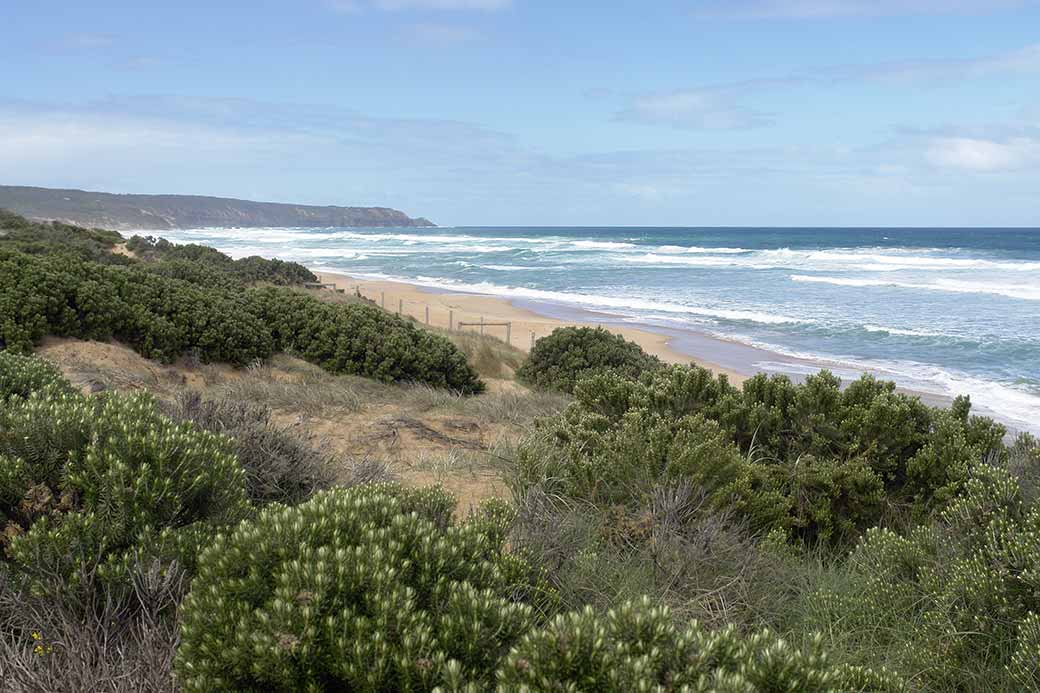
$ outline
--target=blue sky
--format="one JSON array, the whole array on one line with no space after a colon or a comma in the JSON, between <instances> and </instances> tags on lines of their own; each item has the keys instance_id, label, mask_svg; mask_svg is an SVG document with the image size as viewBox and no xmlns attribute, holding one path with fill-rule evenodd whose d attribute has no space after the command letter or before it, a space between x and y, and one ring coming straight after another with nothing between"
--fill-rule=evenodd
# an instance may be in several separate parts
<instances>
[{"instance_id":1,"label":"blue sky","mask_svg":"<svg viewBox=\"0 0 1040 693\"><path fill-rule=\"evenodd\" d=\"M1040 226L1040 0L624 0L617 2L547 2L535 0L263 0L212 2L2 0L5 28L0 52L0 183L132 192L190 193L321 204L392 206L446 225L812 225Z\"/></svg>"}]
</instances>

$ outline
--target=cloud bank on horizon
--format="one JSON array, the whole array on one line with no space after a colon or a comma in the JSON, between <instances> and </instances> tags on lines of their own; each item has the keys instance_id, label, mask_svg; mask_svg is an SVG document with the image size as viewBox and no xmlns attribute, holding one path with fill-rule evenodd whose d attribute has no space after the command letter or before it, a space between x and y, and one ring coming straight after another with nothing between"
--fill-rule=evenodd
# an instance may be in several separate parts
<instances>
[{"instance_id":1,"label":"cloud bank on horizon","mask_svg":"<svg viewBox=\"0 0 1040 693\"><path fill-rule=\"evenodd\" d=\"M1040 186L1040 78L1040 0L665 0L639 8L514 0L309 0L298 3L222 3L219 9L195 0L174 7L144 8L109 0L55 14L46 2L9 9L15 30L0 49L8 77L0 104L0 183L137 192L193 193L322 204L387 204L444 224L709 225L1040 225L1034 197Z\"/></svg>"}]
</instances>

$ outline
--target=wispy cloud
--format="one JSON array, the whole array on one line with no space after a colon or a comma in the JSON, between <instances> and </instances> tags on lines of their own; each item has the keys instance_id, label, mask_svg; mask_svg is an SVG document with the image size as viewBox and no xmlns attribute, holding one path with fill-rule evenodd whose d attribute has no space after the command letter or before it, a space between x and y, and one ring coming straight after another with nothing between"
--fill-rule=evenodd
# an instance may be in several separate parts
<instances>
[{"instance_id":1,"label":"wispy cloud","mask_svg":"<svg viewBox=\"0 0 1040 693\"><path fill-rule=\"evenodd\" d=\"M895 61L869 65L832 67L821 69L814 79L824 81L845 81L850 80L883 81L945 82L999 75L1040 73L1040 42L1000 53L965 59L942 59L907 61Z\"/></svg>"},{"instance_id":2,"label":"wispy cloud","mask_svg":"<svg viewBox=\"0 0 1040 693\"><path fill-rule=\"evenodd\" d=\"M759 89L766 89L775 86L772 82L761 82L660 92L641 95L633 99L628 107L617 114L617 120L691 129L748 129L768 125L773 122L772 114L754 109L742 103L743 98Z\"/></svg>"},{"instance_id":3,"label":"wispy cloud","mask_svg":"<svg viewBox=\"0 0 1040 693\"><path fill-rule=\"evenodd\" d=\"M780 89L825 88L855 83L922 84L932 86L959 84L964 80L999 76L1040 74L1040 43L1000 53L968 59L941 59L877 63L873 64L825 66L779 78L766 78L641 94L631 98L629 105L616 115L617 120L692 129L747 129L771 125L776 119L776 114L754 107L753 102L764 93Z\"/></svg>"},{"instance_id":4,"label":"wispy cloud","mask_svg":"<svg viewBox=\"0 0 1040 693\"><path fill-rule=\"evenodd\" d=\"M963 200L968 192L987 185L1001 194L1027 196L1021 189L1037 178L1031 170L1040 168L1040 130L995 128L894 133L892 141L869 147L787 145L613 150L564 155L547 153L510 135L472 123L434 119L377 117L346 109L310 104L278 104L241 99L160 96L116 97L84 103L6 102L0 105L0 180L30 184L137 192L201 193L311 203L389 205L449 223L748 223L953 223L942 204ZM753 210L737 209L714 200L733 199L753 181L766 195ZM905 203L910 195L924 200L915 219L869 216ZM811 206L790 217L789 198L819 199L828 199L825 211ZM1005 221L1020 221L1029 208L1024 202Z\"/></svg>"},{"instance_id":5,"label":"wispy cloud","mask_svg":"<svg viewBox=\"0 0 1040 693\"><path fill-rule=\"evenodd\" d=\"M919 14L956 14L993 12L1038 4L1035 0L703 0L694 3L693 12L696 16L710 18L763 20L774 19L822 19L856 17L900 16Z\"/></svg>"},{"instance_id":6,"label":"wispy cloud","mask_svg":"<svg viewBox=\"0 0 1040 693\"><path fill-rule=\"evenodd\" d=\"M407 10L428 11L493 11L505 9L512 5L512 0L326 0L326 6L336 11L345 12L358 12L370 9L385 11L403 11Z\"/></svg>"},{"instance_id":7,"label":"wispy cloud","mask_svg":"<svg viewBox=\"0 0 1040 693\"><path fill-rule=\"evenodd\" d=\"M942 137L932 139L927 148L926 157L929 162L938 167L977 172L998 172L1013 171L1040 166L1040 139L1021 137L1000 141L967 137Z\"/></svg>"}]
</instances>

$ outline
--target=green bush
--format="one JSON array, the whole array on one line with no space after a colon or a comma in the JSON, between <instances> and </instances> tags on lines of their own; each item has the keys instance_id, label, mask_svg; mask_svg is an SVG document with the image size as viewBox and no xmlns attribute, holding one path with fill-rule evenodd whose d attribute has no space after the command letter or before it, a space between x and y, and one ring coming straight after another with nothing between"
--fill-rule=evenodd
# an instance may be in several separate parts
<instances>
[{"instance_id":1,"label":"green bush","mask_svg":"<svg viewBox=\"0 0 1040 693\"><path fill-rule=\"evenodd\" d=\"M298 263L252 256L235 260L213 248L195 244L176 245L162 238L135 236L127 242L127 248L137 256L149 262L149 270L162 272L183 271L187 267L196 267L196 276L221 283L231 281L240 284L262 282L286 286L298 285L308 282L317 282L317 277L310 270Z\"/></svg>"},{"instance_id":2,"label":"green bush","mask_svg":"<svg viewBox=\"0 0 1040 693\"><path fill-rule=\"evenodd\" d=\"M169 362L189 349L197 349L204 359L243 365L271 354L271 338L263 323L251 313L245 299L232 292L211 291L184 281L157 276L138 268L109 267L64 256L29 256L0 249L0 346L26 352L46 334L87 339L119 338L147 357Z\"/></svg>"},{"instance_id":3,"label":"green bush","mask_svg":"<svg viewBox=\"0 0 1040 693\"><path fill-rule=\"evenodd\" d=\"M231 290L197 277L187 265L168 276L137 267L110 267L62 255L32 256L0 249L0 347L27 353L45 335L69 336L85 339L119 338L146 357L169 362L192 349L205 361L219 361L241 366L269 357L275 349L292 349L331 372L361 375L387 381L414 381L467 393L481 392L483 384L452 342L371 306L330 304L286 288Z\"/></svg>"},{"instance_id":4,"label":"green bush","mask_svg":"<svg viewBox=\"0 0 1040 693\"><path fill-rule=\"evenodd\" d=\"M466 682L489 688L497 662L537 620L529 601L538 594L526 563L503 548L503 532L495 527L494 514L457 526L451 520L454 501L442 490L410 490L385 483L327 492L293 508L275 507L212 542L201 556L198 573L182 609L182 641L176 661L185 691L238 690L296 691L301 690L429 690L440 684L457 691Z\"/></svg>"},{"instance_id":5,"label":"green bush","mask_svg":"<svg viewBox=\"0 0 1040 693\"><path fill-rule=\"evenodd\" d=\"M903 690L897 679L886 672L831 666L818 645L801 651L766 631L742 637L732 627L713 632L702 630L695 621L684 629L675 626L666 607L656 607L646 598L638 602L625 604L601 617L590 609L556 617L547 627L529 633L513 648L500 669L498 679L504 690L601 691L894 691Z\"/></svg>"},{"instance_id":6,"label":"green bush","mask_svg":"<svg viewBox=\"0 0 1040 693\"><path fill-rule=\"evenodd\" d=\"M541 423L539 434L521 446L517 468L520 487L546 483L547 490L600 504L639 504L653 483L686 480L708 490L713 506L737 508L752 527L780 526L808 544L852 545L863 531L883 520L904 527L928 517L959 495L973 466L988 458L1003 460L1009 455L1002 441L1005 430L990 420L971 416L968 398L958 398L949 410L928 407L912 396L895 392L894 385L865 376L841 390L839 380L825 370L796 385L785 377L755 376L738 388L698 366L672 366L644 373L638 380L612 373L596 374L579 381L573 389L574 400L563 416Z\"/></svg>"},{"instance_id":7,"label":"green bush","mask_svg":"<svg viewBox=\"0 0 1040 693\"><path fill-rule=\"evenodd\" d=\"M60 222L34 222L0 208L0 247L35 255L60 253L69 254L83 260L90 260L107 264L131 264L131 259L112 252L115 245L123 240L119 233L109 230L85 228Z\"/></svg>"},{"instance_id":8,"label":"green bush","mask_svg":"<svg viewBox=\"0 0 1040 693\"><path fill-rule=\"evenodd\" d=\"M1040 505L1025 506L1017 481L1000 466L977 465L971 472L962 495L951 503L937 520L901 535L886 529L871 529L852 555L842 580L811 598L816 611L807 628L827 628L836 645L861 661L887 661L898 670L913 674L925 690L1032 690L1040 679L1037 616L1040 612Z\"/></svg>"},{"instance_id":9,"label":"green bush","mask_svg":"<svg viewBox=\"0 0 1040 693\"><path fill-rule=\"evenodd\" d=\"M660 368L662 364L656 357L646 354L640 346L602 328L578 327L556 328L550 335L537 341L525 362L516 373L519 378L530 385L542 389L572 392L576 383L582 378L596 373L611 372L635 379L645 372Z\"/></svg>"},{"instance_id":10,"label":"green bush","mask_svg":"<svg viewBox=\"0 0 1040 693\"><path fill-rule=\"evenodd\" d=\"M484 385L463 355L448 339L420 328L410 321L365 304L332 304L323 302L307 294L273 287L251 289L249 296L254 311L268 325L274 339L275 348L292 352L332 373L362 375L385 381L416 382L447 388L466 394L478 393L484 390Z\"/></svg>"},{"instance_id":11,"label":"green bush","mask_svg":"<svg viewBox=\"0 0 1040 693\"><path fill-rule=\"evenodd\" d=\"M600 506L630 506L642 504L659 483L688 483L706 492L706 510L740 509L747 520L757 528L767 529L779 523L786 511L783 501L776 493L759 492L754 479L759 472L744 459L716 422L695 414L673 420L641 408L627 411L616 420L589 411L582 406L580 387L577 400L557 419L543 429L544 444L529 441L517 451L517 474L520 487L540 486L546 493L585 500Z\"/></svg>"},{"instance_id":12,"label":"green bush","mask_svg":"<svg viewBox=\"0 0 1040 693\"><path fill-rule=\"evenodd\" d=\"M128 561L137 556L173 558L190 567L202 543L214 528L238 521L249 513L243 473L231 450L228 440L185 424L176 424L158 414L154 400L148 394L88 396L44 393L33 394L27 399L13 398L0 405L0 519L5 560L27 575L74 575L82 565L97 564L106 577L118 577Z\"/></svg>"},{"instance_id":13,"label":"green bush","mask_svg":"<svg viewBox=\"0 0 1040 693\"><path fill-rule=\"evenodd\" d=\"M895 677L861 668L832 666L817 644L803 651L766 632L741 637L733 627L710 633L697 625L677 627L667 609L654 607L648 598L600 615L590 609L557 617L542 626L537 604L553 600L523 560L506 549L504 529L512 513L496 503L460 526L451 521L453 502L444 492L411 490L382 484L324 493L295 508L273 508L214 541L203 553L198 573L183 606L181 641L175 665L185 691L234 690L309 691L488 690L679 690L900 690Z\"/></svg>"},{"instance_id":14,"label":"green bush","mask_svg":"<svg viewBox=\"0 0 1040 693\"><path fill-rule=\"evenodd\" d=\"M42 391L52 394L70 393L74 389L57 368L45 360L0 350L0 402L10 397L28 398L33 392Z\"/></svg>"}]
</instances>

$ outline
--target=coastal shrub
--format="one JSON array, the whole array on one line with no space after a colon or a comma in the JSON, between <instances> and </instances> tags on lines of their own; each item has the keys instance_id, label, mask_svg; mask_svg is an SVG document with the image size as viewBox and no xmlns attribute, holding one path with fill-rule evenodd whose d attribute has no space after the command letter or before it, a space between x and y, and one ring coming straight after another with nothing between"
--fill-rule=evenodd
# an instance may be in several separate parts
<instances>
[{"instance_id":1,"label":"coastal shrub","mask_svg":"<svg viewBox=\"0 0 1040 693\"><path fill-rule=\"evenodd\" d=\"M43 359L18 354L7 351L0 351L0 402L10 397L28 398L33 392L42 391L53 394L73 392L73 387L57 368Z\"/></svg>"},{"instance_id":2,"label":"coastal shrub","mask_svg":"<svg viewBox=\"0 0 1040 693\"><path fill-rule=\"evenodd\" d=\"M627 377L636 378L645 372L660 368L662 364L659 359L644 352L640 346L602 328L580 327L565 327L555 329L550 335L537 340L526 361L516 373L519 378L530 385L542 389L556 390L569 393L581 378L597 373L608 371Z\"/></svg>"},{"instance_id":3,"label":"coastal shrub","mask_svg":"<svg viewBox=\"0 0 1040 693\"><path fill-rule=\"evenodd\" d=\"M136 235L127 240L127 249L140 258L147 261L149 270L162 272L181 271L188 265L199 268L197 276L207 281L216 282L232 281L238 284L260 282L286 286L298 285L308 282L317 282L317 277L310 270L298 263L252 256L235 260L211 247L195 244L174 244L164 239L151 236L144 237Z\"/></svg>"},{"instance_id":4,"label":"coastal shrub","mask_svg":"<svg viewBox=\"0 0 1040 693\"><path fill-rule=\"evenodd\" d=\"M190 568L205 537L217 527L241 520L249 511L243 472L234 457L228 440L185 424L176 424L158 413L154 399L148 394L86 396L67 393L52 395L45 391L24 399L12 398L0 405L0 512L3 558L24 575L74 575L81 564L97 564L102 578L119 578L133 556L173 558Z\"/></svg>"},{"instance_id":5,"label":"coastal shrub","mask_svg":"<svg viewBox=\"0 0 1040 693\"><path fill-rule=\"evenodd\" d=\"M255 311L270 328L276 349L290 351L332 373L362 375L389 382L415 382L452 389L464 394L474 394L484 390L484 385L459 349L446 338L418 327L412 322L365 304L329 304L304 293L272 287L251 289L249 297Z\"/></svg>"},{"instance_id":6,"label":"coastal shrub","mask_svg":"<svg viewBox=\"0 0 1040 693\"><path fill-rule=\"evenodd\" d=\"M32 256L0 250L0 347L26 352L46 334L100 340L116 337L126 342L147 357L170 362L190 348L197 350L203 359L243 365L271 354L271 337L262 322L250 313L245 299L230 292L209 291L185 281L158 276L137 268L109 267L64 256Z\"/></svg>"},{"instance_id":7,"label":"coastal shrub","mask_svg":"<svg viewBox=\"0 0 1040 693\"><path fill-rule=\"evenodd\" d=\"M498 681L505 690L672 691L691 690L734 691L899 691L903 688L898 679L889 672L831 665L816 640L808 649L796 648L766 630L743 636L731 627L712 632L703 629L695 622L685 627L676 626L668 610L644 598L599 615L590 608L556 617L550 624L526 635L510 652L499 671Z\"/></svg>"},{"instance_id":8,"label":"coastal shrub","mask_svg":"<svg viewBox=\"0 0 1040 693\"><path fill-rule=\"evenodd\" d=\"M539 486L530 489L517 499L516 519L511 526L510 540L540 566L568 609L589 607L603 612L623 602L649 595L655 604L668 606L683 622L695 619L712 630L734 624L742 631L759 628L766 623L783 624L781 619L804 576L801 564L786 560L787 547L771 539L763 542L741 522L737 514L726 510L705 512L706 494L691 484L681 483L659 485L649 490L647 501L638 507L599 507L547 492Z\"/></svg>"},{"instance_id":9,"label":"coastal shrub","mask_svg":"<svg viewBox=\"0 0 1040 693\"><path fill-rule=\"evenodd\" d=\"M538 434L521 446L517 468L520 486L545 483L556 492L600 504L639 504L652 483L685 479L707 488L715 506L737 508L752 526L767 528L770 522L809 544L851 545L865 529L883 521L906 527L942 509L962 491L972 468L986 460L1006 460L1008 453L1002 441L1005 429L987 418L971 416L968 398L958 398L949 409L927 407L917 397L895 392L894 386L865 375L842 389L838 379L824 370L799 385L782 376L755 376L738 388L698 366L671 366L647 372L636 380L614 373L596 374L578 381L573 390L574 400L563 416L542 422ZM734 484L717 486L722 478Z\"/></svg>"},{"instance_id":10,"label":"coastal shrub","mask_svg":"<svg viewBox=\"0 0 1040 693\"><path fill-rule=\"evenodd\" d=\"M19 252L36 255L57 253L72 255L83 260L89 260L106 264L129 264L133 261L126 256L112 252L116 245L124 240L118 232L101 229L90 229L60 222L34 222L0 208L0 247Z\"/></svg>"},{"instance_id":11,"label":"coastal shrub","mask_svg":"<svg viewBox=\"0 0 1040 693\"><path fill-rule=\"evenodd\" d=\"M869 530L844 569L844 577L811 598L813 616L805 628L827 628L835 645L861 661L886 661L897 670L912 674L925 690L1032 690L1040 679L1040 644L1037 617L1040 612L1040 506L1024 504L1018 482L1000 465L978 465L972 469L963 494L949 505L935 521L903 534L879 528Z\"/></svg>"},{"instance_id":12,"label":"coastal shrub","mask_svg":"<svg viewBox=\"0 0 1040 693\"><path fill-rule=\"evenodd\" d=\"M504 547L499 515L495 510L463 525L452 522L453 499L443 491L406 489L389 483L325 492L296 507L272 507L230 533L216 538L200 557L198 573L182 608L181 644L177 656L178 677L186 691L237 690L295 691L300 690L430 690L436 685L456 691L470 683L484 690L492 685L496 663L537 621L539 582L523 560Z\"/></svg>"},{"instance_id":13,"label":"coastal shrub","mask_svg":"<svg viewBox=\"0 0 1040 693\"><path fill-rule=\"evenodd\" d=\"M46 334L100 340L117 337L146 357L168 362L191 350L204 361L218 361L243 366L268 357L277 349L292 349L331 372L361 375L387 381L419 382L468 394L482 391L484 385L452 342L368 305L332 305L305 294L277 287L240 291L191 283L190 270L175 277L153 273L139 267L109 267L66 256L30 256L0 249L0 348L26 353Z\"/></svg>"},{"instance_id":14,"label":"coastal shrub","mask_svg":"<svg viewBox=\"0 0 1040 693\"><path fill-rule=\"evenodd\" d=\"M614 421L583 409L579 393L577 403L571 406L543 432L548 437L544 445L525 444L517 453L517 472L520 485L526 487L537 484L548 493L586 500L600 506L637 505L646 499L651 488L660 483L688 483L704 491L707 509L739 508L753 526L769 529L780 521L786 513L783 497L754 489L755 468L745 460L717 423L696 414L672 420L644 409L631 409Z\"/></svg>"},{"instance_id":15,"label":"coastal shrub","mask_svg":"<svg viewBox=\"0 0 1040 693\"><path fill-rule=\"evenodd\" d=\"M245 471L246 489L252 504L265 505L272 502L295 504L307 499L316 492L331 487L334 475L333 460L323 452L314 448L286 428L276 426L271 420L271 411L266 407L227 398L215 401L204 400L198 393L190 392L181 395L174 403L165 406L165 413L175 420L187 421L202 429L231 437L237 460Z\"/></svg>"}]
</instances>

